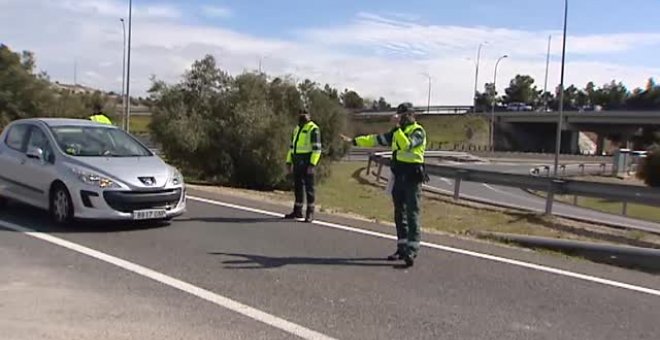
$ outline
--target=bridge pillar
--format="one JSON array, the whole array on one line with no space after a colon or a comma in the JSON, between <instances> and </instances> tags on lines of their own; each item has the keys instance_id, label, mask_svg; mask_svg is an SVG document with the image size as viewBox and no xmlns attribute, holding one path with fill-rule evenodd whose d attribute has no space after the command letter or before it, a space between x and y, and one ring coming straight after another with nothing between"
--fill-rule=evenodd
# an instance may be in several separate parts
<instances>
[{"instance_id":1,"label":"bridge pillar","mask_svg":"<svg viewBox=\"0 0 660 340\"><path fill-rule=\"evenodd\" d=\"M597 137L596 148L596 155L602 156L601 155L603 154L605 145L605 134L601 133L598 133Z\"/></svg>"},{"instance_id":2,"label":"bridge pillar","mask_svg":"<svg viewBox=\"0 0 660 340\"><path fill-rule=\"evenodd\" d=\"M569 152L572 154L577 154L580 152L579 145L579 140L580 132L576 130L572 130L568 132L570 137L569 144Z\"/></svg>"},{"instance_id":3,"label":"bridge pillar","mask_svg":"<svg viewBox=\"0 0 660 340\"><path fill-rule=\"evenodd\" d=\"M560 152L564 154L575 154L579 153L579 131L573 130L566 130L562 132L562 137L561 135L562 141L561 150Z\"/></svg>"}]
</instances>

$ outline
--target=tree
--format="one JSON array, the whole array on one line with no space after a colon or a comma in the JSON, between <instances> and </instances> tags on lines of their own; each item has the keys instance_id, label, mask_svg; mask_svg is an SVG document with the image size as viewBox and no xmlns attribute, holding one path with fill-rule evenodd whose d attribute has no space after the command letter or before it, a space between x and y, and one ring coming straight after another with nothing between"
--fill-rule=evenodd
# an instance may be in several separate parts
<instances>
[{"instance_id":1,"label":"tree","mask_svg":"<svg viewBox=\"0 0 660 340\"><path fill-rule=\"evenodd\" d=\"M314 82L307 80L297 86L291 82L278 78L269 81L265 74L244 73L234 78L218 68L212 55L200 60L196 61L180 82L172 86L154 78L150 94L152 102L153 120L150 128L154 137L162 146L162 150L170 161L186 169L187 175L223 184L258 189L287 188L290 184L285 175L284 162L299 109L306 107L314 120L320 126L324 152L318 171L321 180L328 172L328 164L332 161L341 158L346 150L338 135L345 125L346 113L333 94L335 90L327 86L322 89Z\"/></svg>"},{"instance_id":2,"label":"tree","mask_svg":"<svg viewBox=\"0 0 660 340\"><path fill-rule=\"evenodd\" d=\"M509 86L505 91L506 95L503 99L503 103L511 103L518 102L533 105L537 104L540 93L534 85L535 80L530 75L516 75L515 79L512 79Z\"/></svg>"},{"instance_id":3,"label":"tree","mask_svg":"<svg viewBox=\"0 0 660 340\"><path fill-rule=\"evenodd\" d=\"M495 87L492 83L486 83L484 86L484 92L477 92L476 103L476 110L483 112L489 111L494 102L496 103L497 99L497 93Z\"/></svg>"},{"instance_id":4,"label":"tree","mask_svg":"<svg viewBox=\"0 0 660 340\"><path fill-rule=\"evenodd\" d=\"M355 110L364 109L364 101L356 91L350 90L350 91L346 89L341 96L341 101L344 107L348 109Z\"/></svg>"},{"instance_id":5,"label":"tree","mask_svg":"<svg viewBox=\"0 0 660 340\"><path fill-rule=\"evenodd\" d=\"M20 53L13 52L8 46L0 44L0 129L13 120L32 117L73 117L82 118L87 116L91 111L92 104L88 101L86 95L79 95L56 90L45 73L36 73L35 68L36 63L34 54L28 51Z\"/></svg>"},{"instance_id":6,"label":"tree","mask_svg":"<svg viewBox=\"0 0 660 340\"><path fill-rule=\"evenodd\" d=\"M602 95L603 106L608 109L619 109L624 107L626 99L629 95L627 88L621 82L617 83L617 82L613 80L610 84L606 85L601 89Z\"/></svg>"},{"instance_id":7,"label":"tree","mask_svg":"<svg viewBox=\"0 0 660 340\"><path fill-rule=\"evenodd\" d=\"M637 177L643 180L648 186L655 187L660 187L660 145L656 144L656 145L650 148L646 156L641 163L639 169L637 173Z\"/></svg>"},{"instance_id":8,"label":"tree","mask_svg":"<svg viewBox=\"0 0 660 340\"><path fill-rule=\"evenodd\" d=\"M391 110L392 106L382 97L381 96L376 104L376 108L379 110L384 111Z\"/></svg>"}]
</instances>

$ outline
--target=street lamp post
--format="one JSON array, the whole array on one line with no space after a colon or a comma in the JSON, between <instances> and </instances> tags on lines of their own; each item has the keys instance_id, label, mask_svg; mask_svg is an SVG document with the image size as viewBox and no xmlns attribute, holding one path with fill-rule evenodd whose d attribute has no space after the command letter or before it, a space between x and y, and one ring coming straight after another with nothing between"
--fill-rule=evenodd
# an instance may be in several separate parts
<instances>
[{"instance_id":1,"label":"street lamp post","mask_svg":"<svg viewBox=\"0 0 660 340\"><path fill-rule=\"evenodd\" d=\"M479 70L480 58L482 46L487 44L487 42L484 42L479 44L477 52L476 66L475 73L474 91L473 94L473 109L476 114L477 98L478 82Z\"/></svg>"},{"instance_id":2,"label":"street lamp post","mask_svg":"<svg viewBox=\"0 0 660 340\"><path fill-rule=\"evenodd\" d=\"M123 34L123 42L122 65L122 89L121 93L122 99L122 110L125 110L126 104L125 88L126 80L125 82L126 72L126 33L125 22L124 18L119 18L122 24ZM125 114L122 114L122 128L126 130L126 119Z\"/></svg>"},{"instance_id":3,"label":"street lamp post","mask_svg":"<svg viewBox=\"0 0 660 340\"><path fill-rule=\"evenodd\" d=\"M556 144L553 175L556 180L558 175L559 157L561 150L561 143L563 119L564 87L565 60L567 28L568 10L568 0L565 0L564 15L564 20L562 50L561 73L559 91L560 91L559 100L559 112L557 125ZM550 215L552 212L554 197L554 182L551 182L548 192L546 203L546 215Z\"/></svg>"},{"instance_id":4,"label":"street lamp post","mask_svg":"<svg viewBox=\"0 0 660 340\"><path fill-rule=\"evenodd\" d=\"M549 35L548 38L547 54L546 61L545 79L544 86L544 90L543 94L544 100L544 109L547 113L548 107L547 88L548 81L549 65L550 59L551 45L552 35Z\"/></svg>"},{"instance_id":5,"label":"street lamp post","mask_svg":"<svg viewBox=\"0 0 660 340\"><path fill-rule=\"evenodd\" d=\"M559 156L561 149L561 136L563 120L564 92L565 59L566 45L567 29L568 7L568 0L565 0L564 19L563 40L562 55L561 70L560 85L559 108L559 112L557 126L556 145L554 165L554 176L557 177L558 171Z\"/></svg>"},{"instance_id":6,"label":"street lamp post","mask_svg":"<svg viewBox=\"0 0 660 340\"><path fill-rule=\"evenodd\" d=\"M432 79L430 75L427 74L426 76L428 77L428 91L427 108L427 114L430 114L430 110L431 94L431 83Z\"/></svg>"},{"instance_id":7,"label":"street lamp post","mask_svg":"<svg viewBox=\"0 0 660 340\"><path fill-rule=\"evenodd\" d=\"M497 75L498 65L503 59L508 58L508 55L504 55L497 59L495 66L494 72L493 89L493 98L491 98L491 108L490 131L490 140L489 138L490 146L490 150L494 152L494 121L495 101L496 87Z\"/></svg>"},{"instance_id":8,"label":"street lamp post","mask_svg":"<svg viewBox=\"0 0 660 340\"><path fill-rule=\"evenodd\" d=\"M128 36L128 47L127 58L126 81L126 104L124 108L125 109L126 125L126 131L129 132L130 130L130 108L131 104L130 97L130 76L131 66L130 68L131 60L131 49L132 27L132 0L129 0L129 13Z\"/></svg>"}]
</instances>

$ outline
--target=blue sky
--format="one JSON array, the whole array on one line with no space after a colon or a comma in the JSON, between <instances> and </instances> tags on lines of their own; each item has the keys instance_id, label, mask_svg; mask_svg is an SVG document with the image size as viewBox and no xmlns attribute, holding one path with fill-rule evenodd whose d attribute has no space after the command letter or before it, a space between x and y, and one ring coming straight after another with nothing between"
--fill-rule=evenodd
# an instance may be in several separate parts
<instances>
[{"instance_id":1,"label":"blue sky","mask_svg":"<svg viewBox=\"0 0 660 340\"><path fill-rule=\"evenodd\" d=\"M478 43L488 40L482 55L479 88L492 77L494 61L503 54L511 55L500 67L497 86L502 89L515 74L532 74L540 87L545 71L545 53L548 33L553 35L552 61L549 72L550 89L558 84L563 6L562 0L410 0L404 1L382 0L306 0L233 0L213 1L135 0L134 53L132 85L137 93L144 94L149 85L149 76L154 75L167 81L176 81L190 64L207 53L216 56L221 66L234 74L255 69L260 58L265 71L275 75L290 74L294 80L306 77L340 87L354 88L369 97L383 96L396 100L425 101L427 78L422 74L430 74L434 85L433 102L439 104L469 104L474 83L475 56ZM127 0L0 0L0 40L17 49L28 49L37 52L38 65L55 79L70 81L73 59L79 64L79 80L87 85L116 90L121 86L121 28L117 17L126 15ZM631 88L644 85L648 77L660 78L660 2L656 0L570 0L567 81L583 85L590 79L600 85L612 79L621 80Z\"/></svg>"}]
</instances>

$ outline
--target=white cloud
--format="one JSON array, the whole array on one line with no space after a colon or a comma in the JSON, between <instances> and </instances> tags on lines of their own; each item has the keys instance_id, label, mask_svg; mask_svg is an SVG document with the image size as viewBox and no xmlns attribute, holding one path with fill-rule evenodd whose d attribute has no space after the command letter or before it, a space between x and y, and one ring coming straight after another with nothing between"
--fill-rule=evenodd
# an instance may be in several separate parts
<instances>
[{"instance_id":1,"label":"white cloud","mask_svg":"<svg viewBox=\"0 0 660 340\"><path fill-rule=\"evenodd\" d=\"M216 6L203 6L202 9L203 14L208 17L215 18L227 18L232 16L233 14L232 10L228 8L224 7Z\"/></svg>"},{"instance_id":2,"label":"white cloud","mask_svg":"<svg viewBox=\"0 0 660 340\"><path fill-rule=\"evenodd\" d=\"M502 28L423 25L407 20L394 20L377 15L362 12L354 22L346 26L307 30L301 35L308 39L338 46L362 46L366 44L396 53L419 55L433 55L453 53L463 50L471 50L480 43L486 41L509 54L528 57L541 55L546 53L548 35L552 34L554 38L552 53L557 54L561 53L561 33L556 31L540 31L532 32ZM637 47L653 45L660 45L660 32L656 33L637 33L579 36L569 36L567 42L570 46L570 53L574 54L589 55L627 51Z\"/></svg>"},{"instance_id":3,"label":"white cloud","mask_svg":"<svg viewBox=\"0 0 660 340\"><path fill-rule=\"evenodd\" d=\"M479 41L489 40L491 44L483 49L479 88L492 79L494 59L505 52L512 56L500 65L497 86L501 91L515 74L531 74L543 86L547 32L532 32L495 28L422 25L408 20L415 17L399 17L395 20L363 13L351 24L338 27L308 30L289 40L257 37L222 28L191 24L183 21L181 12L171 5L164 3L137 8L133 36L131 83L132 94L143 96L150 85L149 77L153 75L170 82L176 81L191 63L207 54L213 54L221 67L233 73L256 69L262 56L264 70L271 74L295 73L299 79L306 77L342 88L354 88L364 95L372 97L385 96L390 102L409 101L426 104L427 78L421 74L427 72L432 75L432 104L470 104L474 82L474 61L465 58L473 58ZM46 0L10 0L2 3L0 14L0 30L3 34L3 41L16 50L28 49L36 53L38 66L49 73L53 79L68 82L73 78L73 63L77 60L79 81L87 85L117 92L121 89L122 31L118 18L126 15L125 1L99 0L54 2ZM569 59L566 70L567 82L583 85L590 79L601 85L615 78L631 86L643 86L649 76L660 77L660 68L599 62L598 54L627 51L659 42L658 32L640 34L622 34L570 37L569 44L570 53L581 54L580 61ZM558 37L553 44L555 57L551 63L549 88L553 89L558 82L559 68L556 57L560 45Z\"/></svg>"}]
</instances>

